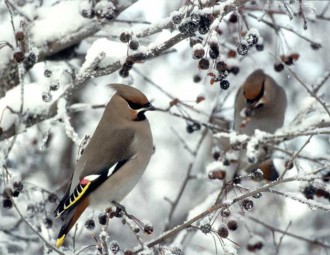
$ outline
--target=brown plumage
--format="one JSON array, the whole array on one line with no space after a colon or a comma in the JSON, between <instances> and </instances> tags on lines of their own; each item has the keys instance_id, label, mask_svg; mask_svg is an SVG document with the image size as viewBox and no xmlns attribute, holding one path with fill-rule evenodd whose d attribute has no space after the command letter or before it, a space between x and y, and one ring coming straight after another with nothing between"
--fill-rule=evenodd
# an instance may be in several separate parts
<instances>
[{"instance_id":1,"label":"brown plumage","mask_svg":"<svg viewBox=\"0 0 330 255\"><path fill-rule=\"evenodd\" d=\"M237 92L235 102L234 125L234 129L239 133L250 135L253 135L255 130L258 129L266 132L273 133L283 125L287 103L287 100L284 89L277 84L272 78L259 69L250 74Z\"/></svg>"},{"instance_id":2,"label":"brown plumage","mask_svg":"<svg viewBox=\"0 0 330 255\"><path fill-rule=\"evenodd\" d=\"M237 92L235 100L234 127L235 131L240 134L253 135L256 129L270 133L274 133L279 128L283 126L287 102L286 94L283 88L277 84L273 78L263 72L263 70L258 69L249 75ZM260 156L255 164L248 163L244 152L240 152L239 163L237 169L246 169L248 172L254 169L260 168L263 171L265 179L270 181L277 178L278 174L270 159L271 151L266 150L258 156Z\"/></svg>"},{"instance_id":3,"label":"brown plumage","mask_svg":"<svg viewBox=\"0 0 330 255\"><path fill-rule=\"evenodd\" d=\"M77 163L69 188L55 211L55 216L63 218L64 222L57 239L56 246L58 247L62 245L67 234L83 212L89 206L104 209L110 206L112 202L120 202L134 187L144 172L147 166L153 151L153 141L149 123L144 114L147 110L155 110L144 94L138 90L129 86L118 84L110 85L116 92L106 107L102 117L89 143Z\"/></svg>"}]
</instances>

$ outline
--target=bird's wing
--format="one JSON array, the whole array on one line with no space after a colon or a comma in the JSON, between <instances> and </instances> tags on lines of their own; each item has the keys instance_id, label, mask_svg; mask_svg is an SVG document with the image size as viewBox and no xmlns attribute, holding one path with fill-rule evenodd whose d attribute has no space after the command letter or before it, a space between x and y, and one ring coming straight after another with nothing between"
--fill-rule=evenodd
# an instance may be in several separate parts
<instances>
[{"instance_id":1,"label":"bird's wing","mask_svg":"<svg viewBox=\"0 0 330 255\"><path fill-rule=\"evenodd\" d=\"M91 169L96 165L95 160L99 154L91 159L83 159L81 160L86 160L87 170L82 171L79 182L74 187L71 187L72 192L67 192L62 199L54 212L56 218L76 207L86 197L115 173L128 161L135 156L134 151L131 150L131 144L134 137L134 130L130 129L119 129L112 132L113 138L109 142L107 149L115 153L115 156L109 154L106 163L96 169ZM83 158L89 148L87 147L82 157ZM90 143L95 142L95 139L90 141ZM102 150L102 148L95 148ZM106 142L106 140L101 142Z\"/></svg>"},{"instance_id":2,"label":"bird's wing","mask_svg":"<svg viewBox=\"0 0 330 255\"><path fill-rule=\"evenodd\" d=\"M94 174L83 177L79 184L75 188L71 194L65 194L68 195L64 197L58 206L54 213L56 218L58 217L67 211L70 210L80 203L86 197L92 192L109 178L123 166L129 159L120 161L115 164L110 168L104 168L99 170Z\"/></svg>"}]
</instances>

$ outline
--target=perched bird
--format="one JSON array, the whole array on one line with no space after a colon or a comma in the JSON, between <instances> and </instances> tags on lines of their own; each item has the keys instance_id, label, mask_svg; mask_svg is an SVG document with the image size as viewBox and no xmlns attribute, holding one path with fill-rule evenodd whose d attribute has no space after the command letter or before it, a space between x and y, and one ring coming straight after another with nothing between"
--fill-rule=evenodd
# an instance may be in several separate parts
<instances>
[{"instance_id":1,"label":"perched bird","mask_svg":"<svg viewBox=\"0 0 330 255\"><path fill-rule=\"evenodd\" d=\"M270 133L274 133L279 128L283 126L283 125L287 103L286 95L284 89L277 84L274 79L267 75L262 70L258 69L248 76L244 83L239 89L236 95L235 102L234 125L234 130L240 134L253 135L256 129ZM264 173L265 179L272 180L277 179L278 175L277 171L273 166L273 161L268 159L271 153L265 147L265 151L259 155L260 158L246 169L249 173L252 169L260 168ZM246 164L246 160L241 152L238 169L240 169Z\"/></svg>"},{"instance_id":2,"label":"perched bird","mask_svg":"<svg viewBox=\"0 0 330 255\"><path fill-rule=\"evenodd\" d=\"M64 221L56 242L56 247L60 247L63 243L67 234L87 207L90 206L96 208L104 209L119 202L131 191L145 171L153 152L153 141L149 123L145 115L145 111L155 110L146 97L142 92L130 86L118 84L113 84L109 86L116 91L107 105L100 121L91 139L77 163L76 167L69 186L66 193L60 202L54 213L56 217L60 216Z\"/></svg>"},{"instance_id":3,"label":"perched bird","mask_svg":"<svg viewBox=\"0 0 330 255\"><path fill-rule=\"evenodd\" d=\"M239 89L236 95L235 102L234 125L235 131L242 134L253 135L256 129L270 133L274 133L276 129L282 127L284 120L287 103L286 95L284 89L277 84L272 78L259 69L248 76L244 83Z\"/></svg>"}]
</instances>

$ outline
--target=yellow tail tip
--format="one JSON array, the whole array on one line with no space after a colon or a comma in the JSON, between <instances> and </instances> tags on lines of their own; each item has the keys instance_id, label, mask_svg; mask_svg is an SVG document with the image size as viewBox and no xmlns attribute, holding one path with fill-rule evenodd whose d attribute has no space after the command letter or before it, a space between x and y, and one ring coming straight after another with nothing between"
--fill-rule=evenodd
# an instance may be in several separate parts
<instances>
[{"instance_id":1,"label":"yellow tail tip","mask_svg":"<svg viewBox=\"0 0 330 255\"><path fill-rule=\"evenodd\" d=\"M55 244L56 248L57 248L61 247L65 239L66 235L64 233L61 237L56 240L56 246Z\"/></svg>"}]
</instances>

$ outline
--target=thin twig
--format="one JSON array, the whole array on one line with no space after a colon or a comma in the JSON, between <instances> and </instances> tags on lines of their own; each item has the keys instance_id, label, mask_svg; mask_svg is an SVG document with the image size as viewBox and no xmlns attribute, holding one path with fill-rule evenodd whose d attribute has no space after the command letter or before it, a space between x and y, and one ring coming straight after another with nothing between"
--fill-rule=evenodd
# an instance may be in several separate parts
<instances>
[{"instance_id":1,"label":"thin twig","mask_svg":"<svg viewBox=\"0 0 330 255\"><path fill-rule=\"evenodd\" d=\"M264 23L272 28L276 31L280 31L278 30L283 29L291 32L301 38L305 40L318 46L318 47L322 47L322 45L321 44L317 42L312 40L312 39L306 37L292 29L287 27L278 25L276 24L272 24L272 23L267 21L263 19L260 19L255 15L251 13L248 13L248 16L253 18Z\"/></svg>"},{"instance_id":2,"label":"thin twig","mask_svg":"<svg viewBox=\"0 0 330 255\"><path fill-rule=\"evenodd\" d=\"M287 234L288 230L290 227L292 223L291 220L285 230L285 234L284 232L283 235L280 237L278 245L276 246L276 250L274 255L277 255L279 252L280 247L282 243L283 239Z\"/></svg>"},{"instance_id":3,"label":"thin twig","mask_svg":"<svg viewBox=\"0 0 330 255\"><path fill-rule=\"evenodd\" d=\"M287 164L287 165L284 170L281 174L279 178L279 179L283 179L283 178L286 173L290 168L290 167L301 152L307 145L310 141L313 136L314 135L310 135L309 137L300 149L295 153Z\"/></svg>"},{"instance_id":4,"label":"thin twig","mask_svg":"<svg viewBox=\"0 0 330 255\"><path fill-rule=\"evenodd\" d=\"M280 229L263 222L256 218L250 215L247 215L248 218L257 223L273 231L284 234L291 237L295 238L298 240L299 240L310 243L314 245L318 245L326 248L330 248L330 244L324 243L316 239L309 239L305 237L294 234Z\"/></svg>"},{"instance_id":5,"label":"thin twig","mask_svg":"<svg viewBox=\"0 0 330 255\"><path fill-rule=\"evenodd\" d=\"M50 243L35 229L34 228L31 224L31 223L27 221L18 208L18 207L11 195L12 194L7 194L11 201L15 209L19 215L20 217L27 225L32 231L33 232L42 240L47 247L53 250L57 253L61 255L65 255L64 253L59 250Z\"/></svg>"},{"instance_id":6,"label":"thin twig","mask_svg":"<svg viewBox=\"0 0 330 255\"><path fill-rule=\"evenodd\" d=\"M286 67L289 71L300 84L306 89L308 93L318 101L330 117L330 112L328 108L327 107L325 102L321 100L321 98L314 93L298 76L289 66L284 63Z\"/></svg>"},{"instance_id":7,"label":"thin twig","mask_svg":"<svg viewBox=\"0 0 330 255\"><path fill-rule=\"evenodd\" d=\"M189 227L194 223L205 217L210 214L222 208L227 207L227 208L240 201L244 199L252 196L262 192L270 191L274 187L280 184L297 181L310 181L313 179L313 175L308 175L304 176L298 175L284 179L279 178L275 181L266 184L262 186L242 194L238 195L234 198L226 202L219 204L213 206L189 220L184 222L184 223L173 228L157 238L147 243L147 245L149 248L163 242L167 239L177 234L181 231ZM316 207L323 210L328 211L329 207L318 204ZM141 251L141 248L136 248L135 253ZM307 204L309 203L304 203Z\"/></svg>"}]
</instances>

